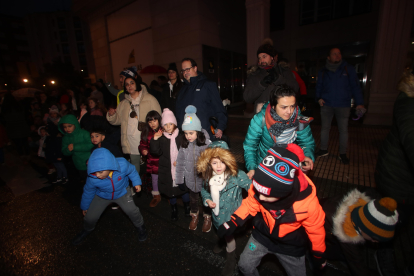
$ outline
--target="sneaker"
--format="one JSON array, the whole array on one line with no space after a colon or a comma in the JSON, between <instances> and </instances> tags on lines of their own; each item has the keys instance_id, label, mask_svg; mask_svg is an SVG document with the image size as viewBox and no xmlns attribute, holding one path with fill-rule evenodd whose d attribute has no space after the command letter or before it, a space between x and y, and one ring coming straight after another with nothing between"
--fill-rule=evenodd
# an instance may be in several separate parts
<instances>
[{"instance_id":1,"label":"sneaker","mask_svg":"<svg viewBox=\"0 0 414 276\"><path fill-rule=\"evenodd\" d=\"M325 156L329 155L329 152L326 150L320 150L315 154L316 156L316 158Z\"/></svg>"},{"instance_id":2,"label":"sneaker","mask_svg":"<svg viewBox=\"0 0 414 276\"><path fill-rule=\"evenodd\" d=\"M54 169L49 169L48 173L49 175L54 173L55 172L57 171Z\"/></svg>"},{"instance_id":3,"label":"sneaker","mask_svg":"<svg viewBox=\"0 0 414 276\"><path fill-rule=\"evenodd\" d=\"M77 245L81 243L92 231L81 230L83 231L79 233L72 241L72 245Z\"/></svg>"},{"instance_id":4,"label":"sneaker","mask_svg":"<svg viewBox=\"0 0 414 276\"><path fill-rule=\"evenodd\" d=\"M62 184L67 184L69 181L67 178L63 177L61 183Z\"/></svg>"},{"instance_id":5,"label":"sneaker","mask_svg":"<svg viewBox=\"0 0 414 276\"><path fill-rule=\"evenodd\" d=\"M190 213L191 219L191 221L189 227L190 230L195 230L197 229L197 225L199 221L198 214L199 216L199 212L195 213Z\"/></svg>"},{"instance_id":6,"label":"sneaker","mask_svg":"<svg viewBox=\"0 0 414 276\"><path fill-rule=\"evenodd\" d=\"M340 153L339 158L344 165L348 165L349 164L349 160L346 155L347 154L341 154Z\"/></svg>"},{"instance_id":7,"label":"sneaker","mask_svg":"<svg viewBox=\"0 0 414 276\"><path fill-rule=\"evenodd\" d=\"M397 276L398 274L396 268L394 256L394 250L392 249L380 249L375 252L374 255L379 274L382 276Z\"/></svg>"},{"instance_id":8,"label":"sneaker","mask_svg":"<svg viewBox=\"0 0 414 276\"><path fill-rule=\"evenodd\" d=\"M236 267L237 261L235 250L234 249L231 253L227 252L226 257L226 262L224 267L220 274L223 276L232 276L234 273Z\"/></svg>"},{"instance_id":9,"label":"sneaker","mask_svg":"<svg viewBox=\"0 0 414 276\"><path fill-rule=\"evenodd\" d=\"M226 246L223 241L223 239L219 239L215 245L213 249L213 252L216 254L218 254L222 252Z\"/></svg>"},{"instance_id":10,"label":"sneaker","mask_svg":"<svg viewBox=\"0 0 414 276\"><path fill-rule=\"evenodd\" d=\"M141 242L145 241L147 238L147 233L145 225L141 225L143 226L137 227L138 231L138 240Z\"/></svg>"},{"instance_id":11,"label":"sneaker","mask_svg":"<svg viewBox=\"0 0 414 276\"><path fill-rule=\"evenodd\" d=\"M115 210L119 209L119 205L114 205L110 208L113 210Z\"/></svg>"},{"instance_id":12,"label":"sneaker","mask_svg":"<svg viewBox=\"0 0 414 276\"><path fill-rule=\"evenodd\" d=\"M202 230L202 232L206 233L210 231L211 229L212 223L211 219L211 215L207 215L205 214L203 215L204 219Z\"/></svg>"},{"instance_id":13,"label":"sneaker","mask_svg":"<svg viewBox=\"0 0 414 276\"><path fill-rule=\"evenodd\" d=\"M57 179L53 182L51 183L53 184L57 184L62 182L63 181L62 177L61 179Z\"/></svg>"}]
</instances>

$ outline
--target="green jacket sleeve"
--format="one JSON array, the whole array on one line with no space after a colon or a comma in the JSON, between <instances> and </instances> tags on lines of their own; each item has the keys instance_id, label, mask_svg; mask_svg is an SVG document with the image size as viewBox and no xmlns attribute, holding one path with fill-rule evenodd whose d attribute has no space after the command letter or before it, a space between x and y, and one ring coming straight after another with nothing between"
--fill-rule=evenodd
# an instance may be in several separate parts
<instances>
[{"instance_id":1,"label":"green jacket sleeve","mask_svg":"<svg viewBox=\"0 0 414 276\"><path fill-rule=\"evenodd\" d=\"M297 132L296 144L300 146L303 150L304 151L304 155L310 158L314 161L315 161L315 157L314 153L315 149L315 143L311 130L310 125L307 126L307 127L302 130Z\"/></svg>"},{"instance_id":2,"label":"green jacket sleeve","mask_svg":"<svg viewBox=\"0 0 414 276\"><path fill-rule=\"evenodd\" d=\"M62 141L62 154L66 156L71 156L73 153L73 151L69 151L68 148L69 144L70 144L67 137L65 136L63 136Z\"/></svg>"},{"instance_id":3,"label":"green jacket sleeve","mask_svg":"<svg viewBox=\"0 0 414 276\"><path fill-rule=\"evenodd\" d=\"M82 136L82 141L81 143L77 143L73 145L73 151L82 152L90 152L91 150L94 146L91 141L89 133L85 130L86 131L82 131L80 135Z\"/></svg>"},{"instance_id":4,"label":"green jacket sleeve","mask_svg":"<svg viewBox=\"0 0 414 276\"><path fill-rule=\"evenodd\" d=\"M208 207L208 204L205 202L208 200L212 200L211 194L205 189L204 184L205 186L205 181L203 181L202 189L201 190L202 202L204 206Z\"/></svg>"},{"instance_id":5,"label":"green jacket sleeve","mask_svg":"<svg viewBox=\"0 0 414 276\"><path fill-rule=\"evenodd\" d=\"M246 190L247 192L251 186L252 180L249 179L247 175L244 171L239 170L238 172L237 179L237 185L241 188Z\"/></svg>"},{"instance_id":6,"label":"green jacket sleeve","mask_svg":"<svg viewBox=\"0 0 414 276\"><path fill-rule=\"evenodd\" d=\"M263 131L265 111L266 109L262 107L262 110L253 117L251 121L243 144L245 164L248 171L256 169L257 165L256 163L257 157L257 152L259 149L259 145L262 135Z\"/></svg>"}]
</instances>

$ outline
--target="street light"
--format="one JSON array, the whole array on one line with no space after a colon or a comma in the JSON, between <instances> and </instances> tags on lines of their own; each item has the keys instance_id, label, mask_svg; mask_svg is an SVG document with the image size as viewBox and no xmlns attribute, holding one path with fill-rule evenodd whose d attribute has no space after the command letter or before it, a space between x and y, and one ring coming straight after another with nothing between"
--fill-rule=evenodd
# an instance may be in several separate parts
<instances>
[{"instance_id":1,"label":"street light","mask_svg":"<svg viewBox=\"0 0 414 276\"><path fill-rule=\"evenodd\" d=\"M7 86L7 84L4 85Z\"/></svg>"},{"instance_id":2,"label":"street light","mask_svg":"<svg viewBox=\"0 0 414 276\"><path fill-rule=\"evenodd\" d=\"M47 86L45 85L44 83L43 87Z\"/></svg>"},{"instance_id":3,"label":"street light","mask_svg":"<svg viewBox=\"0 0 414 276\"><path fill-rule=\"evenodd\" d=\"M51 84L55 84L55 80L54 82L52 79Z\"/></svg>"},{"instance_id":4,"label":"street light","mask_svg":"<svg viewBox=\"0 0 414 276\"><path fill-rule=\"evenodd\" d=\"M81 73L82 72L85 70L81 69Z\"/></svg>"},{"instance_id":5,"label":"street light","mask_svg":"<svg viewBox=\"0 0 414 276\"><path fill-rule=\"evenodd\" d=\"M28 81L28 79L23 79L23 82L27 83Z\"/></svg>"}]
</instances>

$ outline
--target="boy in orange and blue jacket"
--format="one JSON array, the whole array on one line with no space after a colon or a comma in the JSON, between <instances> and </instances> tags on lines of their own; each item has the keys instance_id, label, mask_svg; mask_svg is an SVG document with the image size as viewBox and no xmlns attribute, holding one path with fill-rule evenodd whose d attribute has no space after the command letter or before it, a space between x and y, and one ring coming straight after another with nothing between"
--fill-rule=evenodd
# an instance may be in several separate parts
<instances>
[{"instance_id":1,"label":"boy in orange and blue jacket","mask_svg":"<svg viewBox=\"0 0 414 276\"><path fill-rule=\"evenodd\" d=\"M254 217L253 222L254 230L240 258L239 267L245 276L252 275L259 275L256 268L259 264L263 256L269 253L275 254L286 271L288 275L306 275L305 256L309 238L312 244L312 251L315 263L321 268L326 264L323 254L326 249L324 223L325 215L316 196L316 188L309 178L303 174L299 166L299 161L303 161L304 157L303 150L295 144L289 144L286 148L276 147L269 149L266 156L255 171L253 179L253 185L249 188L248 196L234 213L231 220L221 225L218 230L218 236L231 235L237 227L242 225L250 218Z\"/></svg>"}]
</instances>

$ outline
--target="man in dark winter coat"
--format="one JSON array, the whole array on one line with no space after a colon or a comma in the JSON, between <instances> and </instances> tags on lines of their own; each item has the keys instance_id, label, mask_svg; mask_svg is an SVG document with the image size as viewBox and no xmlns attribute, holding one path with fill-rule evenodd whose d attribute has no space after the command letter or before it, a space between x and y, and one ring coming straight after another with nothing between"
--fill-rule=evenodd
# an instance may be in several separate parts
<instances>
[{"instance_id":1,"label":"man in dark winter coat","mask_svg":"<svg viewBox=\"0 0 414 276\"><path fill-rule=\"evenodd\" d=\"M227 112L222 103L219 92L215 83L207 79L205 75L197 70L197 64L192 58L184 58L182 61L182 69L181 71L184 77L184 84L178 96L176 104L176 114L178 126L180 129L184 119L185 110L188 105L194 105L197 109L197 115L201 122L202 128L208 131L211 140L217 140L214 138L221 138L227 125ZM212 133L209 120L210 117L216 117L218 120L218 125L215 134Z\"/></svg>"},{"instance_id":2,"label":"man in dark winter coat","mask_svg":"<svg viewBox=\"0 0 414 276\"><path fill-rule=\"evenodd\" d=\"M297 94L299 90L299 85L294 75L290 69L277 65L277 59L278 55L272 44L274 43L270 40L259 47L257 51L258 61L258 66L254 66L249 70L245 88L243 95L244 99L247 103L254 103L256 113L260 112L262 105L270 100L270 93L274 88L276 86L282 84L286 84L292 88Z\"/></svg>"},{"instance_id":3,"label":"man in dark winter coat","mask_svg":"<svg viewBox=\"0 0 414 276\"><path fill-rule=\"evenodd\" d=\"M342 60L341 51L337 48L332 48L329 53L325 67L321 69L318 74L318 78L316 88L316 99L321 107L321 139L320 150L316 155L320 157L329 155L328 150L329 134L333 117L335 115L338 126L339 136L339 158L344 165L349 164L349 160L346 155L348 138L348 122L350 113L351 99L354 98L357 109L363 109L364 102L358 78L354 67Z\"/></svg>"}]
</instances>

